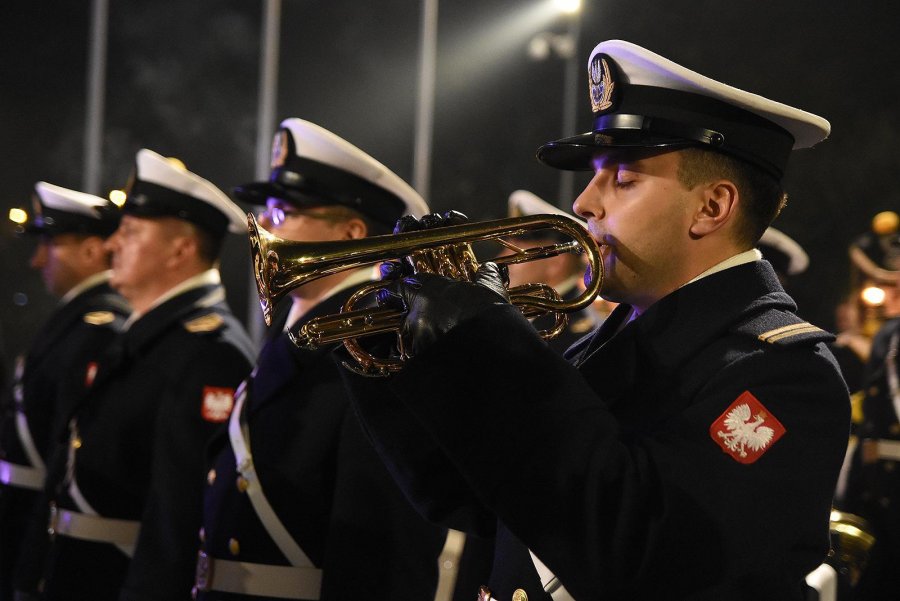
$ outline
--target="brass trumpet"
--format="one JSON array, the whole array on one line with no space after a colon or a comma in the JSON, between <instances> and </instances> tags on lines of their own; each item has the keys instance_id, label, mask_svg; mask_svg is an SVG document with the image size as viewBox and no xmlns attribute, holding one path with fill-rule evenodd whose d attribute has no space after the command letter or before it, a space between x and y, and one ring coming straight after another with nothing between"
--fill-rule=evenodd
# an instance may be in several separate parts
<instances>
[{"instance_id":1,"label":"brass trumpet","mask_svg":"<svg viewBox=\"0 0 900 601\"><path fill-rule=\"evenodd\" d=\"M582 309L591 303L600 291L603 275L599 246L582 226L565 217L547 214L486 221L351 240L316 242L298 242L281 239L259 226L253 214L248 214L248 222L252 262L265 322L270 325L275 304L290 291L310 281L346 270L393 260L405 260L415 273L429 272L460 280L471 281L480 264L472 247L474 242L495 241L512 252L489 260L503 266L546 258L565 253L582 253L586 256L589 272L585 289L577 298L566 301L549 285L538 283L509 288L510 301L529 317L552 313L557 317L554 328L540 333L546 338L555 337L565 326L567 313ZM381 375L400 370L407 356L398 332L399 359L376 358L362 350L356 339L362 336L399 331L406 313L380 308L355 309L360 300L386 285L382 282L373 282L357 290L347 301L339 314L316 318L307 322L293 338L296 345L311 347L341 341L366 374ZM554 230L571 237L571 241L534 248L521 248L503 239L542 229Z\"/></svg>"}]
</instances>

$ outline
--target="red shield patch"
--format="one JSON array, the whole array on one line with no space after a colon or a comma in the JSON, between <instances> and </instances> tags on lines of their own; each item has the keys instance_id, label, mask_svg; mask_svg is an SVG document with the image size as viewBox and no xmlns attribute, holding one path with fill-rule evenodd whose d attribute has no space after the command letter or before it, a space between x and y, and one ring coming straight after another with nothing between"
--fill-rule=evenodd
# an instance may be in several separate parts
<instances>
[{"instance_id":1,"label":"red shield patch","mask_svg":"<svg viewBox=\"0 0 900 601\"><path fill-rule=\"evenodd\" d=\"M95 380L98 370L99 366L97 362L92 361L87 364L85 376L85 387L90 388Z\"/></svg>"},{"instance_id":2,"label":"red shield patch","mask_svg":"<svg viewBox=\"0 0 900 601\"><path fill-rule=\"evenodd\" d=\"M710 427L709 432L712 439L721 447L724 452L740 463L751 464L760 458L786 431L784 427L750 391L744 391Z\"/></svg>"},{"instance_id":3,"label":"red shield patch","mask_svg":"<svg viewBox=\"0 0 900 601\"><path fill-rule=\"evenodd\" d=\"M218 423L224 422L229 418L234 402L234 388L205 386L203 390L203 397L201 413L203 419L211 422Z\"/></svg>"}]
</instances>

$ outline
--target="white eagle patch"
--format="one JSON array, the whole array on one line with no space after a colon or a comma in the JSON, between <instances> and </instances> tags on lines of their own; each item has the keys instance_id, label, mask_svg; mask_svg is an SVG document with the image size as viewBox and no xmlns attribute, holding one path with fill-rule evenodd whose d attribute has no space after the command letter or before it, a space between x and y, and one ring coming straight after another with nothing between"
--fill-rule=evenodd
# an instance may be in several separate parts
<instances>
[{"instance_id":1,"label":"white eagle patch","mask_svg":"<svg viewBox=\"0 0 900 601\"><path fill-rule=\"evenodd\" d=\"M746 464L753 463L777 441L786 431L784 427L762 404L757 398L748 391L744 391L731 405L710 427L710 436L723 450L737 461Z\"/></svg>"},{"instance_id":2,"label":"white eagle patch","mask_svg":"<svg viewBox=\"0 0 900 601\"><path fill-rule=\"evenodd\" d=\"M725 445L733 452L737 452L742 458L747 457L747 448L753 451L763 450L772 440L774 436L774 429L763 425L765 418L758 414L752 416L750 407L746 404L741 404L728 412L724 423L729 432L718 431L717 435L724 440Z\"/></svg>"}]
</instances>

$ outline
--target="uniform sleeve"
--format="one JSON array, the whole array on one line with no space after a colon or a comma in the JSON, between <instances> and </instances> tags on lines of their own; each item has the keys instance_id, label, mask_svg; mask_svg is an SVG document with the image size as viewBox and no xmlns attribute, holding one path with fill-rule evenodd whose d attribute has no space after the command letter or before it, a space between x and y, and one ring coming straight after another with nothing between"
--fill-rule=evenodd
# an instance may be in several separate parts
<instances>
[{"instance_id":1,"label":"uniform sleeve","mask_svg":"<svg viewBox=\"0 0 900 601\"><path fill-rule=\"evenodd\" d=\"M455 329L392 380L392 388L484 504L552 570L576 599L628 592L648 593L660 586L659 574L685 574L681 586L746 579L751 590L784 587L784 582L765 582L775 574L800 574L821 562L827 549L827 522L832 492L847 438L849 417L846 389L829 355L810 350L736 353L701 358L721 365L673 418L627 433L578 370L557 356L528 331L514 307L498 307ZM753 464L739 463L717 444L710 427L744 391L751 391L783 424L787 433ZM787 551L806 546L807 566L785 566ZM670 403L677 390L659 390L659 403ZM688 593L667 583L671 596Z\"/></svg>"},{"instance_id":2,"label":"uniform sleeve","mask_svg":"<svg viewBox=\"0 0 900 601\"><path fill-rule=\"evenodd\" d=\"M437 580L437 559L444 542L444 530L426 521L406 500L364 435L356 417L348 405L340 432L333 504L329 520L323 568L324 572L322 599L367 598L379 591L391 591L392 599L415 601L432 598Z\"/></svg>"},{"instance_id":3,"label":"uniform sleeve","mask_svg":"<svg viewBox=\"0 0 900 601\"><path fill-rule=\"evenodd\" d=\"M209 343L184 358L181 373L173 374L170 385L161 398L153 438L153 461L149 493L143 514L139 538L120 597L121 601L190 599L198 546L198 533L201 523L203 486L206 471L205 446L224 425L221 413L223 396L229 389L232 393L250 370L249 360L233 346Z\"/></svg>"},{"instance_id":4,"label":"uniform sleeve","mask_svg":"<svg viewBox=\"0 0 900 601\"><path fill-rule=\"evenodd\" d=\"M496 515L481 502L461 473L453 464L450 458L427 431L424 424L401 401L385 379L363 377L341 368L341 373L366 436L409 501L421 514L434 523L487 538L495 536ZM427 387L420 392L424 395L430 393ZM343 361L340 355L335 355L339 364ZM471 425L474 432L479 428L475 423Z\"/></svg>"}]
</instances>

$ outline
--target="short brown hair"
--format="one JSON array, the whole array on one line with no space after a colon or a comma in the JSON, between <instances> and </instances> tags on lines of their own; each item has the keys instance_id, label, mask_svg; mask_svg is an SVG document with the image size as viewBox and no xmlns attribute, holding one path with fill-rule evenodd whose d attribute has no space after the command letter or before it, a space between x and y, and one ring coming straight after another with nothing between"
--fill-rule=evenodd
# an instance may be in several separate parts
<instances>
[{"instance_id":1,"label":"short brown hair","mask_svg":"<svg viewBox=\"0 0 900 601\"><path fill-rule=\"evenodd\" d=\"M780 183L774 176L751 164L734 157L700 147L689 147L681 151L681 160L678 172L678 177L682 184L689 188L721 178L730 180L737 186L744 201L744 208L739 214L739 242L755 245L771 222L776 218L787 202L787 196Z\"/></svg>"}]
</instances>

